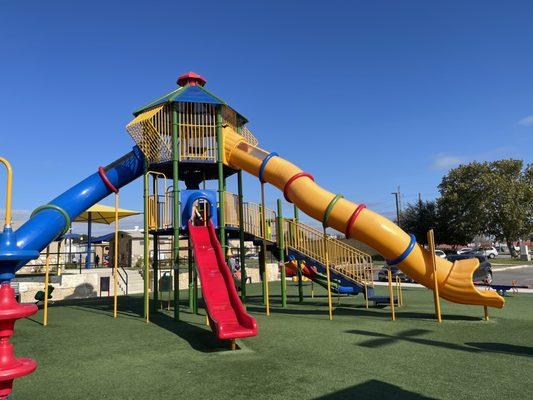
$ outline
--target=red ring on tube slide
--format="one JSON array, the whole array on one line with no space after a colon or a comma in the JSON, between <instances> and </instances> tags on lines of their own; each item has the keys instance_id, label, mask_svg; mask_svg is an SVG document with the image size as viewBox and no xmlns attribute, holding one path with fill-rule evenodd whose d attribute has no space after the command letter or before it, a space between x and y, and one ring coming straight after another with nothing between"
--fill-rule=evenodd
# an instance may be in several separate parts
<instances>
[{"instance_id":1,"label":"red ring on tube slide","mask_svg":"<svg viewBox=\"0 0 533 400\"><path fill-rule=\"evenodd\" d=\"M108 189L115 193L118 193L119 191L110 181L107 176L105 170L101 165L98 169L98 172L102 180Z\"/></svg>"},{"instance_id":2,"label":"red ring on tube slide","mask_svg":"<svg viewBox=\"0 0 533 400\"><path fill-rule=\"evenodd\" d=\"M314 178L311 174L304 172L299 172L293 176L288 180L284 186L283 191L284 197L287 202L292 203L292 202L288 197L287 193L288 189L293 182L299 178L303 177L307 177L313 181L314 183Z\"/></svg>"},{"instance_id":3,"label":"red ring on tube slide","mask_svg":"<svg viewBox=\"0 0 533 400\"><path fill-rule=\"evenodd\" d=\"M348 225L347 225L345 233L345 236L348 240L350 237L350 232L353 225L358 217L362 211L362 210L366 208L366 204L362 204L358 205L354 212L352 214L348 221Z\"/></svg>"}]
</instances>

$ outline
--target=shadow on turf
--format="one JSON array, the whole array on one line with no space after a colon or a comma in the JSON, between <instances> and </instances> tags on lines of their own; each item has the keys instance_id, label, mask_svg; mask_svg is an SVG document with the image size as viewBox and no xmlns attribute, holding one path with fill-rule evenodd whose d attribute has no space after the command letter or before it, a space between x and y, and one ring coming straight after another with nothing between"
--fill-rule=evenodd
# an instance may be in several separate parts
<instances>
[{"instance_id":1,"label":"shadow on turf","mask_svg":"<svg viewBox=\"0 0 533 400\"><path fill-rule=\"evenodd\" d=\"M340 400L345 399L350 400L354 399L363 400L390 399L419 400L434 400L435 398L428 397L417 393L405 390L398 386L381 381L375 380L370 380L357 385L316 398L314 400Z\"/></svg>"},{"instance_id":2,"label":"shadow on turf","mask_svg":"<svg viewBox=\"0 0 533 400\"><path fill-rule=\"evenodd\" d=\"M188 342L191 347L198 351L209 353L224 351L228 351L229 347L229 342L220 340L215 337L209 328L202 325L197 325L183 321L176 321L170 316L163 312L159 312L156 314L151 314L150 322L172 333ZM94 313L113 318L113 298L92 298L94 299L68 300L56 305L63 306L72 307L82 311ZM125 317L140 320L144 312L143 298L135 297L121 296L119 303L119 314L121 318ZM180 306L187 306L189 302L183 300L179 302Z\"/></svg>"},{"instance_id":3,"label":"shadow on turf","mask_svg":"<svg viewBox=\"0 0 533 400\"><path fill-rule=\"evenodd\" d=\"M407 342L444 348L448 349L468 352L473 353L495 353L513 355L518 355L528 357L533 356L533 347L510 345L512 344L496 343L470 342L464 344L457 344L422 338L418 337L433 332L425 329L412 329L401 332L396 335L392 335L376 332L360 330L348 330L345 332L375 338L358 344L362 347L375 348L400 342Z\"/></svg>"},{"instance_id":4,"label":"shadow on turf","mask_svg":"<svg viewBox=\"0 0 533 400\"><path fill-rule=\"evenodd\" d=\"M321 307L308 309L281 308L281 296L272 294L269 298L271 307L270 312L275 313L294 315L322 315L328 311L324 308L328 305L322 301L317 301L307 298L301 304L294 301L288 301L289 305L299 305L315 307ZM336 297L333 299L334 315L346 315L381 318L384 319L390 319L390 312L385 306L373 307L366 309L364 305L359 305L348 307L342 305L338 305ZM405 319L423 319L434 320L436 316L432 313L414 312L404 311L401 309L396 309L396 314L398 318ZM253 312L263 313L265 308L261 296L248 296L246 306L247 310ZM470 321L482 321L481 317L468 316L462 315L447 314L443 316L443 320ZM287 299L297 299L299 296L288 296ZM314 296L318 299L323 298L327 298L327 296Z\"/></svg>"},{"instance_id":5,"label":"shadow on turf","mask_svg":"<svg viewBox=\"0 0 533 400\"><path fill-rule=\"evenodd\" d=\"M468 342L464 344L478 349L482 351L502 353L502 354L519 355L533 357L533 347L522 346L500 343L493 343L489 342L485 343L481 342Z\"/></svg>"}]
</instances>

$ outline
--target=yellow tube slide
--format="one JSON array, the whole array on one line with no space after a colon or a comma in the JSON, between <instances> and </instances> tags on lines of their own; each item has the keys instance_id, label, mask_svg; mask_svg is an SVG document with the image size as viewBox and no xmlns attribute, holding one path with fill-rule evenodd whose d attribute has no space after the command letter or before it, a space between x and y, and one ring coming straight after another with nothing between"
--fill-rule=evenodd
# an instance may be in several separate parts
<instances>
[{"instance_id":1,"label":"yellow tube slide","mask_svg":"<svg viewBox=\"0 0 533 400\"><path fill-rule=\"evenodd\" d=\"M321 222L327 213L327 225L341 232L346 232L348 236L369 245L389 260L400 260L398 267L416 281L429 288L434 288L434 280L430 265L430 252L414 242L410 236L388 219L344 198L340 198L316 184L311 177L304 175L294 176L304 171L279 156L269 156L268 152L246 143L243 137L225 128L224 139L225 162L232 168L244 170L285 191L287 198L306 214ZM480 264L477 259L460 260L453 263L437 257L437 268L439 293L442 298L456 303L488 306L502 308L505 300L494 291L478 291L473 283L473 274Z\"/></svg>"}]
</instances>

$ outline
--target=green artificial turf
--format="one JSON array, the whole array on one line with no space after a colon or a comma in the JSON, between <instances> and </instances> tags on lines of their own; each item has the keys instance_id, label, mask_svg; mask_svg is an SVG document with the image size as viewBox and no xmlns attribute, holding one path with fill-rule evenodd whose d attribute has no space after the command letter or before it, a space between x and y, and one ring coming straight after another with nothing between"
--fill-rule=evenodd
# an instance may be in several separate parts
<instances>
[{"instance_id":1,"label":"green artificial turf","mask_svg":"<svg viewBox=\"0 0 533 400\"><path fill-rule=\"evenodd\" d=\"M333 322L328 320L326 291L315 285L315 299L306 297L304 304L297 304L297 288L289 282L289 305L285 310L280 308L279 284L271 284L271 316L266 318L257 285L249 287L250 298L248 309L258 320L259 336L238 341L241 349L234 352L227 350L228 344L217 341L205 324L205 315L192 315L186 307L186 298L182 302L181 322L174 322L169 314L159 315L148 325L138 315L143 306L141 297L120 297L120 319L113 320L110 299L73 301L65 305L56 304L50 308L48 327L40 326L42 313L17 323L13 340L17 356L35 357L39 365L36 373L15 381L14 399L43 399L54 400L92 398L105 399L434 399L530 399L533 386L533 296L525 294L509 296L504 310L491 310L491 321L482 321L483 307L464 306L443 302L444 321L439 326L433 318L432 293L424 289L404 289L405 306L397 311L397 322L390 321L389 308L365 310L361 297L342 297L340 306L336 305ZM308 297L310 285L304 289Z\"/></svg>"},{"instance_id":2,"label":"green artificial turf","mask_svg":"<svg viewBox=\"0 0 533 400\"><path fill-rule=\"evenodd\" d=\"M496 258L490 260L491 264L496 266L503 265L511 265L509 266L516 265L533 265L533 261L529 261L517 259L505 258Z\"/></svg>"}]
</instances>

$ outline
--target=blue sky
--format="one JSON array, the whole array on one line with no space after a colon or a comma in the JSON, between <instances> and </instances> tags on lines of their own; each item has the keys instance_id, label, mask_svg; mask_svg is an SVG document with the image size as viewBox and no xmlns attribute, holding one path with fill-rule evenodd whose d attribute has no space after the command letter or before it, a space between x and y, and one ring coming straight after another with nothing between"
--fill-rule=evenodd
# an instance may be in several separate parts
<instances>
[{"instance_id":1,"label":"blue sky","mask_svg":"<svg viewBox=\"0 0 533 400\"><path fill-rule=\"evenodd\" d=\"M513 157L532 162L533 130L533 3L529 1L445 1L335 1L207 1L192 3L165 1L95 1L3 1L0 7L0 36L2 55L0 66L0 154L12 162L15 174L14 207L21 216L128 151L133 144L124 128L135 108L174 88L177 75L193 69L207 78L207 87L250 119L249 126L265 149L275 151L313 174L321 185L389 216L394 208L392 193L400 184L404 203L415 201L420 191L424 199L434 199L442 175L461 162ZM142 209L140 180L122 190L121 205L127 208ZM254 177L245 178L245 196L251 200L259 200L259 185ZM271 187L266 191L270 207L281 194Z\"/></svg>"}]
</instances>

